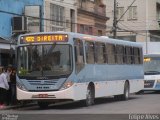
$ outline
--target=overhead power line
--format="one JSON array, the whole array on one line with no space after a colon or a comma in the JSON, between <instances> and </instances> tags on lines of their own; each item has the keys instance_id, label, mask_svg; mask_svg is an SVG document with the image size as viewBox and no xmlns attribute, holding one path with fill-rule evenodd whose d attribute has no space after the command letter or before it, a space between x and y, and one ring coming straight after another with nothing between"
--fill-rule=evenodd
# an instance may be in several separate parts
<instances>
[{"instance_id":1,"label":"overhead power line","mask_svg":"<svg viewBox=\"0 0 160 120\"><path fill-rule=\"evenodd\" d=\"M1 13L4 13L18 16L30 17L36 19L44 20L49 21L60 22L65 23L69 23L64 21L59 21L47 18L44 18L32 16L20 14L15 13L11 12L7 12L7 11L0 10ZM69 22L73 24L79 24L77 23Z\"/></svg>"},{"instance_id":2,"label":"overhead power line","mask_svg":"<svg viewBox=\"0 0 160 120\"><path fill-rule=\"evenodd\" d=\"M57 22L69 24L82 25L95 28L98 26L91 24L85 24L77 23L70 21L69 22L65 21L60 21L52 19L40 17L31 16L22 14L14 13L15 12L10 12L2 10L0 10L0 13L11 14L11 15L20 16L29 17L27 18L31 17L30 18L38 19L44 21L52 21L50 22L54 21L52 22ZM45 25L40 25L43 26L47 26ZM47 27L49 27L48 25ZM86 22L87 22L87 21L86 20Z\"/></svg>"},{"instance_id":3,"label":"overhead power line","mask_svg":"<svg viewBox=\"0 0 160 120\"><path fill-rule=\"evenodd\" d=\"M60 21L56 20L47 18L38 17L26 15L20 14L15 13L2 10L0 10L1 13L11 14L12 15L21 16L28 17L36 19L50 21L57 22L66 23L75 24L79 24L81 23L77 23L70 21L72 22ZM95 25L91 24L90 25L88 24L82 24L84 25L96 27Z\"/></svg>"},{"instance_id":4,"label":"overhead power line","mask_svg":"<svg viewBox=\"0 0 160 120\"><path fill-rule=\"evenodd\" d=\"M29 16L29 15L18 14L18 13L8 12L8 11L0 10L1 13L11 14L11 15L16 15L16 16L24 16L24 17L30 17L35 19L46 20L46 21L62 22L62 23L70 23L70 24L80 24L80 23L74 23L74 22L57 21L57 20L49 19L49 18L41 18L41 17ZM132 31L133 33L139 34L133 30L130 29L130 30L127 30L127 29L122 29L127 32L127 31ZM92 27L97 27L94 25L83 24L83 25L92 26ZM113 26L106 26L112 28ZM47 27L50 27L50 26L47 26ZM45 25L42 25L45 26ZM135 1L135 0L134 0ZM128 28L129 29L129 28ZM142 34L141 35L142 35Z\"/></svg>"},{"instance_id":5,"label":"overhead power line","mask_svg":"<svg viewBox=\"0 0 160 120\"><path fill-rule=\"evenodd\" d=\"M120 17L117 21L117 2L118 1L114 0L114 13L113 26L113 37L116 38L117 36L117 25L118 23L121 19L126 13L136 0L133 0L133 1L126 10Z\"/></svg>"},{"instance_id":6,"label":"overhead power line","mask_svg":"<svg viewBox=\"0 0 160 120\"><path fill-rule=\"evenodd\" d=\"M134 3L136 0L133 0L133 1L130 5L126 10L117 21L117 24L126 13L129 9Z\"/></svg>"}]
</instances>

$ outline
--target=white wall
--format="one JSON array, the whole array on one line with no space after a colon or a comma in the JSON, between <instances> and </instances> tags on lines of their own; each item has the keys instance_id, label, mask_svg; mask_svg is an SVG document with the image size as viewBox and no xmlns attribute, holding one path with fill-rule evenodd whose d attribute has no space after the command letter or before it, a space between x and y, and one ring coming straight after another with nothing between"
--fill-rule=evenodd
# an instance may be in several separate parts
<instances>
[{"instance_id":1,"label":"white wall","mask_svg":"<svg viewBox=\"0 0 160 120\"><path fill-rule=\"evenodd\" d=\"M138 42L143 45L143 53L146 54L160 54L160 42Z\"/></svg>"},{"instance_id":2,"label":"white wall","mask_svg":"<svg viewBox=\"0 0 160 120\"><path fill-rule=\"evenodd\" d=\"M160 0L136 0L132 6L137 6L137 19L135 20L128 20L128 10L127 12L124 16L124 20L120 21L119 20L118 26L123 29L132 30L138 33L136 36L136 40L139 42L143 42L147 39L149 42L150 41L149 37L147 38L146 39L146 30L159 30L159 28L157 20L156 6L156 2L160 1ZM114 4L114 0L106 0L106 8L107 16L111 18L110 19L107 23L108 28L107 31L113 30L112 29L108 27L112 27L113 25L113 18ZM134 0L117 0L117 7L124 7L124 11L126 11L128 7L129 6L130 6L133 1ZM135 33L129 32L120 32L116 35L122 36L126 36L135 35ZM111 35L109 32L108 35Z\"/></svg>"}]
</instances>

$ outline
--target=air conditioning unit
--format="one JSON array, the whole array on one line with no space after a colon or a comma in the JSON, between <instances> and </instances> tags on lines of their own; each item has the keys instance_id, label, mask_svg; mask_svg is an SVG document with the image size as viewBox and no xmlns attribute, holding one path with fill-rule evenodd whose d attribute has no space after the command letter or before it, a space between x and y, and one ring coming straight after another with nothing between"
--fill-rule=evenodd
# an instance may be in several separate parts
<instances>
[{"instance_id":1,"label":"air conditioning unit","mask_svg":"<svg viewBox=\"0 0 160 120\"><path fill-rule=\"evenodd\" d=\"M12 32L15 33L19 32L23 32L27 31L27 18L23 16L15 16L17 17L13 17L12 22Z\"/></svg>"}]
</instances>

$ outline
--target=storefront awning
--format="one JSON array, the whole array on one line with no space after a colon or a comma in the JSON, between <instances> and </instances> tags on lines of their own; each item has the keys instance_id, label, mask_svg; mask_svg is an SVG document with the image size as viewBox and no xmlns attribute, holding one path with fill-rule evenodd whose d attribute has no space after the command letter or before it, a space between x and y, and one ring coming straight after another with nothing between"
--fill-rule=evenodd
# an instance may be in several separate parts
<instances>
[{"instance_id":1,"label":"storefront awning","mask_svg":"<svg viewBox=\"0 0 160 120\"><path fill-rule=\"evenodd\" d=\"M15 45L9 42L11 41L4 38L0 37L0 49L12 49L10 48L15 49Z\"/></svg>"}]
</instances>

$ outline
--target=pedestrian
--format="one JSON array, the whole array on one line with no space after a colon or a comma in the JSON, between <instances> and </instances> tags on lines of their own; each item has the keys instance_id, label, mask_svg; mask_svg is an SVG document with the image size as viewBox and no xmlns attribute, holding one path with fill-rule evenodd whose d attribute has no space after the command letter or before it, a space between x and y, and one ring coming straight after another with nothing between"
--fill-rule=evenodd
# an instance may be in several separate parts
<instances>
[{"instance_id":1,"label":"pedestrian","mask_svg":"<svg viewBox=\"0 0 160 120\"><path fill-rule=\"evenodd\" d=\"M6 74L6 68L5 70L2 66L0 69L0 109L3 109L5 106L6 99L7 93L7 89L8 91L9 87Z\"/></svg>"},{"instance_id":2,"label":"pedestrian","mask_svg":"<svg viewBox=\"0 0 160 120\"><path fill-rule=\"evenodd\" d=\"M9 87L9 89L7 91L7 105L11 104L11 86L10 75L12 71L11 67L8 67L6 72L4 73L6 74Z\"/></svg>"},{"instance_id":3,"label":"pedestrian","mask_svg":"<svg viewBox=\"0 0 160 120\"><path fill-rule=\"evenodd\" d=\"M12 71L10 75L11 89L11 103L12 105L16 104L16 69L14 68L12 68Z\"/></svg>"}]
</instances>

